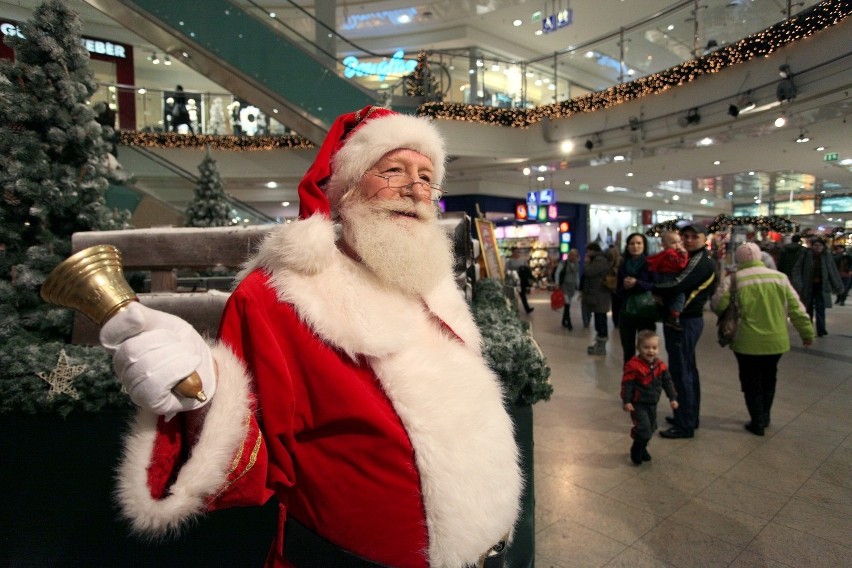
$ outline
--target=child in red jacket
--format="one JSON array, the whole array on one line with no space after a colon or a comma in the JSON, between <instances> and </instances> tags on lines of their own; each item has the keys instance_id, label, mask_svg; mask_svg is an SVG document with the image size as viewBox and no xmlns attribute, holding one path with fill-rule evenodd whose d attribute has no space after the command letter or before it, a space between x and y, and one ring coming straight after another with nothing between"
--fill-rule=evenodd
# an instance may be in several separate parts
<instances>
[{"instance_id":1,"label":"child in red jacket","mask_svg":"<svg viewBox=\"0 0 852 568\"><path fill-rule=\"evenodd\" d=\"M648 256L646 260L648 267L656 282L668 282L674 280L679 273L685 268L689 260L688 254L683 246L680 234L676 231L665 231L660 238L664 249L656 254ZM685 304L685 295L682 293L663 298L668 313L664 324L677 329L681 329L680 318L680 313L683 309Z\"/></svg>"},{"instance_id":2,"label":"child in red jacket","mask_svg":"<svg viewBox=\"0 0 852 568\"><path fill-rule=\"evenodd\" d=\"M657 357L660 340L654 330L643 330L638 333L637 346L638 354L633 356L624 366L621 388L621 396L624 410L631 413L633 424L631 435L634 441L630 451L631 461L638 466L644 461L650 461L651 457L647 451L647 445L657 427L657 404L661 395L661 391L665 390L672 409L678 409L676 395L671 376L665 363Z\"/></svg>"}]
</instances>

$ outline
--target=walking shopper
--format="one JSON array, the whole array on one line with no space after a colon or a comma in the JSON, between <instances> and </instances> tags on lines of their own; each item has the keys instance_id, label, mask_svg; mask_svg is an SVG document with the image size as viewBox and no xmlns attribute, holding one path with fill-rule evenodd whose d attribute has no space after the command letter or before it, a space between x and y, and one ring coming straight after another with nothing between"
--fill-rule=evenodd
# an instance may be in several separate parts
<instances>
[{"instance_id":1,"label":"walking shopper","mask_svg":"<svg viewBox=\"0 0 852 568\"><path fill-rule=\"evenodd\" d=\"M832 292L838 295L842 293L843 285L836 265L830 255L826 253L825 241L820 238L815 238L810 242L810 246L799 259L793 270L793 274L790 280L807 310L809 317L815 321L817 336L821 337L827 335L825 320L825 310L832 307Z\"/></svg>"},{"instance_id":2,"label":"walking shopper","mask_svg":"<svg viewBox=\"0 0 852 568\"><path fill-rule=\"evenodd\" d=\"M782 355L791 349L786 321L788 317L800 335L804 346L811 345L814 335L814 329L804 308L786 275L763 265L759 248L754 243L744 243L737 248L735 255L737 266L735 274L724 279L711 300L711 306L720 315L732 301L731 278L735 278L735 291L739 309L739 322L736 335L730 346L737 359L740 383L750 418L744 427L754 435L763 436L765 428L769 426L771 409L776 389L777 365Z\"/></svg>"},{"instance_id":3,"label":"walking shopper","mask_svg":"<svg viewBox=\"0 0 852 568\"><path fill-rule=\"evenodd\" d=\"M571 300L577 291L579 284L579 254L575 248L569 251L567 259L559 264L556 270L555 279L563 292L565 301L563 311L561 324L569 330L573 330L573 326L570 313Z\"/></svg>"},{"instance_id":4,"label":"walking shopper","mask_svg":"<svg viewBox=\"0 0 852 568\"><path fill-rule=\"evenodd\" d=\"M604 278L611 268L610 258L601 249L600 245L594 242L587 245L583 278L582 299L583 305L593 316L596 335L595 342L587 348L587 353L591 355L605 355L608 336L608 330L607 313L610 309L611 299L611 290L604 285Z\"/></svg>"},{"instance_id":5,"label":"walking shopper","mask_svg":"<svg viewBox=\"0 0 852 568\"><path fill-rule=\"evenodd\" d=\"M670 295L680 293L685 294L686 302L680 317L681 329L663 326L670 370L678 396L679 407L674 412L674 416L667 418L672 427L659 433L662 437L671 439L680 438L692 438L699 424L701 390L696 358L696 348L704 327L704 306L716 289L716 265L706 248L707 229L702 223L683 221L679 227L684 245L689 255L689 263L674 282L655 284L655 291Z\"/></svg>"},{"instance_id":6,"label":"walking shopper","mask_svg":"<svg viewBox=\"0 0 852 568\"><path fill-rule=\"evenodd\" d=\"M673 410L679 408L671 376L665 363L658 356L660 340L655 331L643 330L639 332L636 346L637 352L625 365L621 386L621 396L624 410L630 413L633 424L631 435L633 442L630 452L631 461L638 466L645 461L650 461L651 457L647 450L647 445L657 427L657 405L664 389Z\"/></svg>"},{"instance_id":7,"label":"walking shopper","mask_svg":"<svg viewBox=\"0 0 852 568\"><path fill-rule=\"evenodd\" d=\"M653 286L646 259L648 253L647 238L642 233L633 233L627 237L623 259L618 271L616 294L621 298L622 308L619 319L619 335L623 351L624 364L635 355L637 332L644 329L655 330L656 326L654 319L631 314L628 309L628 303L631 296L642 294L650 294Z\"/></svg>"}]
</instances>

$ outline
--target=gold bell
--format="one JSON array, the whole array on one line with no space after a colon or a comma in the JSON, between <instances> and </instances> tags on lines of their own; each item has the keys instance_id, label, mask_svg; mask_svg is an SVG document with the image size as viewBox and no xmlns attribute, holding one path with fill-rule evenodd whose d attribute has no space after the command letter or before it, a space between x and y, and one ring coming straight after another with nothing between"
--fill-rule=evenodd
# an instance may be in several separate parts
<instances>
[{"instance_id":1,"label":"gold bell","mask_svg":"<svg viewBox=\"0 0 852 568\"><path fill-rule=\"evenodd\" d=\"M40 293L42 299L49 303L78 311L86 316L99 326L103 326L109 319L131 302L139 300L123 276L120 251L112 245L97 245L82 250L68 258L51 271L41 288ZM202 401L206 401L206 396L202 389L202 382L196 371L173 388L180 395Z\"/></svg>"}]
</instances>

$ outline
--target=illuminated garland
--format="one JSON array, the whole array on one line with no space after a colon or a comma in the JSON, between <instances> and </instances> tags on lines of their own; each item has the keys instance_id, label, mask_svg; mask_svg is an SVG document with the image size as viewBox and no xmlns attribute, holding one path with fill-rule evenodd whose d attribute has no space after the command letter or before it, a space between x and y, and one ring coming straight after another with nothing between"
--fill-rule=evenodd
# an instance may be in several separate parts
<instances>
[{"instance_id":1,"label":"illuminated garland","mask_svg":"<svg viewBox=\"0 0 852 568\"><path fill-rule=\"evenodd\" d=\"M194 148L203 149L207 147L211 149L237 151L261 151L277 149L290 149L297 148L306 149L316 147L313 143L307 139L297 135L277 136L245 136L223 135L189 135L170 132L141 132L122 130L119 134L119 144L126 146L154 147L165 148Z\"/></svg>"},{"instance_id":2,"label":"illuminated garland","mask_svg":"<svg viewBox=\"0 0 852 568\"><path fill-rule=\"evenodd\" d=\"M725 214L719 214L707 226L706 233L714 233L732 226L752 226L758 229L770 230L782 234L795 234L799 232L799 225L791 220L777 215L767 216L733 216ZM683 219L674 219L655 224L645 232L647 236L656 236L665 231L678 231L678 223L690 223L694 221Z\"/></svg>"},{"instance_id":3,"label":"illuminated garland","mask_svg":"<svg viewBox=\"0 0 852 568\"><path fill-rule=\"evenodd\" d=\"M825 0L808 11L704 56L657 73L577 98L530 109L506 109L457 103L433 102L422 105L417 111L420 116L523 128L546 119L566 118L576 114L601 110L649 95L663 92L690 82L702 76L716 73L727 67L766 56L791 43L810 36L843 20L852 12L852 2L848 0Z\"/></svg>"}]
</instances>

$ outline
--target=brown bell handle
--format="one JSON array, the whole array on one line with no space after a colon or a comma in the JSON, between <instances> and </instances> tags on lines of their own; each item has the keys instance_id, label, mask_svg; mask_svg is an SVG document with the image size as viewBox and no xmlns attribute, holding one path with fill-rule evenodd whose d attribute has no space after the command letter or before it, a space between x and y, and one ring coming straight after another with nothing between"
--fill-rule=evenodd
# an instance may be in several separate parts
<instances>
[{"instance_id":1,"label":"brown bell handle","mask_svg":"<svg viewBox=\"0 0 852 568\"><path fill-rule=\"evenodd\" d=\"M206 394L204 393L201 379L199 375L195 370L190 375L177 384L172 390L181 396L188 398L194 398L200 402L205 402L207 399Z\"/></svg>"}]
</instances>

